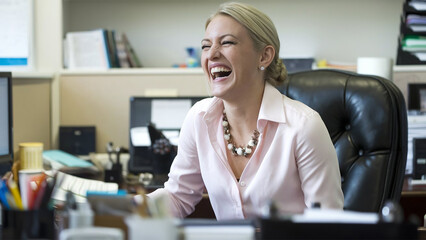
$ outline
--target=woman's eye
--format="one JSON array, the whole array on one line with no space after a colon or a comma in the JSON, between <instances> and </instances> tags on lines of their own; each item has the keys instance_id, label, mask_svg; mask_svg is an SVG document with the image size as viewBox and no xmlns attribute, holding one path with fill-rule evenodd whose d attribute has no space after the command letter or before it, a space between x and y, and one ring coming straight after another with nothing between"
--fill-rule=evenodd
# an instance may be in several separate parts
<instances>
[{"instance_id":1,"label":"woman's eye","mask_svg":"<svg viewBox=\"0 0 426 240\"><path fill-rule=\"evenodd\" d=\"M203 50L210 47L209 45L202 45L201 48Z\"/></svg>"},{"instance_id":2,"label":"woman's eye","mask_svg":"<svg viewBox=\"0 0 426 240\"><path fill-rule=\"evenodd\" d=\"M236 44L234 42L230 41L224 41L223 40L222 45L231 45Z\"/></svg>"}]
</instances>

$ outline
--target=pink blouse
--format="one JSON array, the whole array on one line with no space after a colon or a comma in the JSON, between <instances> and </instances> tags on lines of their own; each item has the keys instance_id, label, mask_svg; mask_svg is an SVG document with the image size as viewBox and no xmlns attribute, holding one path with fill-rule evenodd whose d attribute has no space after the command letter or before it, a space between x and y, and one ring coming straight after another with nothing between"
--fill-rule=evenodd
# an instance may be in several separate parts
<instances>
[{"instance_id":1,"label":"pink blouse","mask_svg":"<svg viewBox=\"0 0 426 240\"><path fill-rule=\"evenodd\" d=\"M278 205L281 213L289 214L294 213L302 213L304 209L317 202L321 204L321 208L343 209L343 195L341 187L341 180L336 152L326 128L319 114L302 103L291 99L283 95L272 85L266 83L262 102L257 122L257 127L260 133L259 142L243 172L238 182L235 177L226 157L227 150L223 135L222 121L223 103L221 99L215 97L202 100L194 105L188 113L181 129L177 155L171 167L168 180L163 189L159 189L148 195L153 198L164 193L170 198L172 214L177 217L184 217L193 212L195 205L201 200L204 187L207 189L212 207L218 220L229 219L240 219L260 216L263 207L272 200Z\"/></svg>"}]
</instances>

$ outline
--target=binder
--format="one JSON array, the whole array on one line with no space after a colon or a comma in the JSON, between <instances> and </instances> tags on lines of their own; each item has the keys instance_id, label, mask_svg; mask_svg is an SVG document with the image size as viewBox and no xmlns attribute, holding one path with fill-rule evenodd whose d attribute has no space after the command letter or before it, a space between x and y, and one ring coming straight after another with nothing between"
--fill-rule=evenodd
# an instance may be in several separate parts
<instances>
[{"instance_id":1,"label":"binder","mask_svg":"<svg viewBox=\"0 0 426 240\"><path fill-rule=\"evenodd\" d=\"M105 70L111 68L110 55L108 49L107 30L103 29L96 29L98 30L75 32L68 32L66 35L66 42L65 46L68 48L65 51L68 58L65 62L67 62L69 69L88 69Z\"/></svg>"}]
</instances>

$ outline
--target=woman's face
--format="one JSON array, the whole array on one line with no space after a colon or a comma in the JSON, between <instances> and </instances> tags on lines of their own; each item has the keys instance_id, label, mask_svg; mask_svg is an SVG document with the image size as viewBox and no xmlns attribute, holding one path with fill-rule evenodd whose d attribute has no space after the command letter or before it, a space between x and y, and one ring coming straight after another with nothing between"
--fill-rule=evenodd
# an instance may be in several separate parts
<instances>
[{"instance_id":1,"label":"woman's face","mask_svg":"<svg viewBox=\"0 0 426 240\"><path fill-rule=\"evenodd\" d=\"M252 39L250 38L248 30L242 25L231 17L224 15L219 15L214 17L206 29L204 38L201 42L202 46L201 65L208 79L212 95L223 99L230 100L240 97L245 97L250 94L259 89L263 90L262 86L263 84L261 71L259 70L261 57L261 53L255 50Z\"/></svg>"}]
</instances>

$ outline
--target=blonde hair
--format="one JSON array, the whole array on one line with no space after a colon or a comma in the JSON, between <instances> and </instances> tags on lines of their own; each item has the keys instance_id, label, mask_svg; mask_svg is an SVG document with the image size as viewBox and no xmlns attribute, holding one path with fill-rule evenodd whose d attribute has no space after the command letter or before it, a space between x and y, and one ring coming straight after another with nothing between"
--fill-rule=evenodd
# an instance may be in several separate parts
<instances>
[{"instance_id":1,"label":"blonde hair","mask_svg":"<svg viewBox=\"0 0 426 240\"><path fill-rule=\"evenodd\" d=\"M269 17L265 14L252 6L246 4L234 2L227 3L224 3L220 5L216 13L215 13L207 19L205 27L209 25L213 18L219 15L226 15L231 17L244 26L249 32L249 34L254 43L255 49L259 51L268 45L271 45L275 50L275 55L273 60L269 66L265 70L265 79L273 85L277 86L283 83L287 76L287 71L285 66L282 61L278 56L280 49L280 41L275 26Z\"/></svg>"}]
</instances>

